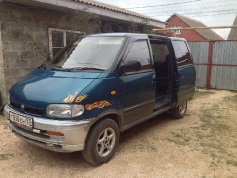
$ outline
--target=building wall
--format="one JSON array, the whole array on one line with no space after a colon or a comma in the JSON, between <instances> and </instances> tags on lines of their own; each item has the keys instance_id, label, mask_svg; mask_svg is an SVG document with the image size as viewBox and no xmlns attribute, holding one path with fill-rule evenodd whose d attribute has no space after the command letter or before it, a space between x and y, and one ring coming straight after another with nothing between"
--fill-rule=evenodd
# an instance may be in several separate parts
<instances>
[{"instance_id":1,"label":"building wall","mask_svg":"<svg viewBox=\"0 0 237 178\"><path fill-rule=\"evenodd\" d=\"M15 82L19 80L25 75L39 66L47 59L48 55L49 48L48 33L48 28L58 28L67 29L67 27L63 22L63 18L66 14L64 13L50 10L33 8L27 7L18 7L14 5L6 5L0 4L0 22L2 22L0 34L0 106L6 103L8 96L8 92L10 88ZM110 22L103 21L103 23L98 22L89 21L89 25L90 27L87 32L90 33L96 33L100 32L100 29L104 29L102 26L97 26L103 24L109 24ZM106 30L102 31L106 33ZM121 24L122 26L125 24Z\"/></svg>"},{"instance_id":2,"label":"building wall","mask_svg":"<svg viewBox=\"0 0 237 178\"><path fill-rule=\"evenodd\" d=\"M3 58L2 43L2 32L1 28L2 26L2 22L0 22L0 106L4 99L2 98L4 97L3 93L5 93L5 86L4 73L3 62Z\"/></svg>"},{"instance_id":3,"label":"building wall","mask_svg":"<svg viewBox=\"0 0 237 178\"><path fill-rule=\"evenodd\" d=\"M237 40L237 28L231 28L228 38L228 40ZM233 23L233 25L237 25L237 14L236 17Z\"/></svg>"},{"instance_id":4,"label":"building wall","mask_svg":"<svg viewBox=\"0 0 237 178\"><path fill-rule=\"evenodd\" d=\"M0 17L5 17L2 20L2 26L1 30L2 38L0 38L0 94L1 98L0 101L0 105L5 104L7 101L8 92L10 88L15 82L19 80L25 75L39 66L47 59L48 53L48 28L66 28L60 22L65 14L59 12L26 7L21 8L13 6L0 4ZM90 30L93 34L93 28L95 28L92 24Z\"/></svg>"},{"instance_id":5,"label":"building wall","mask_svg":"<svg viewBox=\"0 0 237 178\"><path fill-rule=\"evenodd\" d=\"M46 60L48 38L47 29L52 26L56 26L57 22L61 16L57 14L52 14L46 11L41 11L37 9L22 8L18 8L13 6L1 5L0 10L2 14L0 15L5 16L2 22L2 58L2 65L0 61L0 72L2 67L2 75L1 82L5 83L5 86L0 84L0 89L2 98L1 105L7 102L8 91L13 84L27 73L31 71L41 64L42 62ZM43 47L44 51L40 48ZM40 43L40 47L38 46ZM0 59L1 62L1 56Z\"/></svg>"},{"instance_id":6,"label":"building wall","mask_svg":"<svg viewBox=\"0 0 237 178\"><path fill-rule=\"evenodd\" d=\"M206 39L197 32L194 30L183 30L182 29L181 34L169 34L169 36L174 36L184 38L188 41L209 41ZM167 20L169 28L170 26L179 25L182 27L180 28L191 27L186 24L186 23L181 20L176 16L173 17L173 18L168 21Z\"/></svg>"}]
</instances>

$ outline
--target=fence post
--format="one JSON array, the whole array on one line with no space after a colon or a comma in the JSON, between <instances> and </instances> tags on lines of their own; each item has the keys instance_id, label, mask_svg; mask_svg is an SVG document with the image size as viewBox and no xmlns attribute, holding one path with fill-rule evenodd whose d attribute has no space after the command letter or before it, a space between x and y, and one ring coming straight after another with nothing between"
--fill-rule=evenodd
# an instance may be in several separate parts
<instances>
[{"instance_id":1,"label":"fence post","mask_svg":"<svg viewBox=\"0 0 237 178\"><path fill-rule=\"evenodd\" d=\"M208 57L207 69L206 80L206 88L209 89L211 88L211 82L212 66L212 61L213 51L213 47L214 41L209 41Z\"/></svg>"}]
</instances>

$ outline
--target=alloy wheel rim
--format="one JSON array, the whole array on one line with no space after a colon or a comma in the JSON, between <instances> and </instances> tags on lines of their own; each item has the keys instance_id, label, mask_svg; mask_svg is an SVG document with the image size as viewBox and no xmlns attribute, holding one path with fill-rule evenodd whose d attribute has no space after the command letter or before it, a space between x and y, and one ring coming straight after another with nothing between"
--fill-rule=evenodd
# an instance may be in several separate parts
<instances>
[{"instance_id":1,"label":"alloy wheel rim","mask_svg":"<svg viewBox=\"0 0 237 178\"><path fill-rule=\"evenodd\" d=\"M112 151L115 145L116 135L115 136L115 131L111 128L106 128L106 129L102 131L97 141L96 148L96 150L99 156L101 157L105 157L109 155Z\"/></svg>"}]
</instances>

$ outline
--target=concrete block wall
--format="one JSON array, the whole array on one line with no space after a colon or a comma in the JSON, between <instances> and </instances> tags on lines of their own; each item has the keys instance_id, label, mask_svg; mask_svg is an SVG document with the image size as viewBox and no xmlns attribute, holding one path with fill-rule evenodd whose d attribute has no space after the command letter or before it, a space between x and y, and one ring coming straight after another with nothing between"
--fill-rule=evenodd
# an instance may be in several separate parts
<instances>
[{"instance_id":1,"label":"concrete block wall","mask_svg":"<svg viewBox=\"0 0 237 178\"><path fill-rule=\"evenodd\" d=\"M26 74L33 70L41 64L47 59L48 51L48 28L61 28L68 29L62 24L62 20L65 13L61 12L44 9L40 9L29 7L18 7L14 5L8 5L0 4L0 23L1 21L1 16L3 17L0 34L0 105L7 103L8 97L8 92L10 88L15 82L19 80ZM103 23L101 23L90 21L90 27L88 33L97 33L101 31L101 27L97 26ZM46 52L46 56L42 55L42 51L38 50L34 46L34 41L37 41L44 46ZM27 53L27 55L23 54Z\"/></svg>"},{"instance_id":2,"label":"concrete block wall","mask_svg":"<svg viewBox=\"0 0 237 178\"><path fill-rule=\"evenodd\" d=\"M4 73L3 62L3 58L2 43L2 35L1 31L2 33L1 26L2 28L2 24L0 21L0 107L1 105L5 100L6 102L5 94L4 96L5 90L5 86Z\"/></svg>"},{"instance_id":3,"label":"concrete block wall","mask_svg":"<svg viewBox=\"0 0 237 178\"><path fill-rule=\"evenodd\" d=\"M48 27L57 28L58 23L63 15L57 12L45 11L33 8L21 8L13 6L5 5L1 5L0 9L0 13L3 12L1 9L4 9L5 15L6 17L2 23L1 30L0 47L0 94L1 98L0 101L0 105L7 103L8 93L11 86L29 72L33 70L45 61L47 57L48 45ZM46 52L44 55L41 50L37 50L36 45L34 48L34 42L37 41L44 46Z\"/></svg>"}]
</instances>

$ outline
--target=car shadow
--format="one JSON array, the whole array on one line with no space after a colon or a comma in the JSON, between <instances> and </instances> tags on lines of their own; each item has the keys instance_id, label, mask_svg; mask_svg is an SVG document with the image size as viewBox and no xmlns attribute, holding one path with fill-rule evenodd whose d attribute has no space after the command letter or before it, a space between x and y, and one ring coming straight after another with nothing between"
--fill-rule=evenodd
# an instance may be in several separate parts
<instances>
[{"instance_id":1,"label":"car shadow","mask_svg":"<svg viewBox=\"0 0 237 178\"><path fill-rule=\"evenodd\" d=\"M81 153L82 152L64 153L59 153L43 149L26 142L22 141L21 141L18 149L22 149L22 150L24 154L24 149L28 156L28 161L32 164L40 164L55 168L70 167L76 169L83 169L83 171L90 171L91 168L94 167L85 161ZM146 132L148 132L152 129L154 128L158 129L160 128L165 124L169 124L169 122L173 122L176 120L170 116L166 114L162 114L160 115L155 117L149 120L135 126L123 132L120 137L120 142L119 147L117 152L121 151L124 147L124 145L128 144L132 139L140 138L143 134L145 136Z\"/></svg>"},{"instance_id":2,"label":"car shadow","mask_svg":"<svg viewBox=\"0 0 237 178\"><path fill-rule=\"evenodd\" d=\"M166 113L164 113L162 114L157 116L139 124L121 133L120 139L120 143L124 144L125 143L129 142L130 140L134 138L138 138L144 135L152 129L154 128L158 129L163 127L162 126L169 123L170 122L175 122L176 118L175 120L173 117Z\"/></svg>"}]
</instances>

